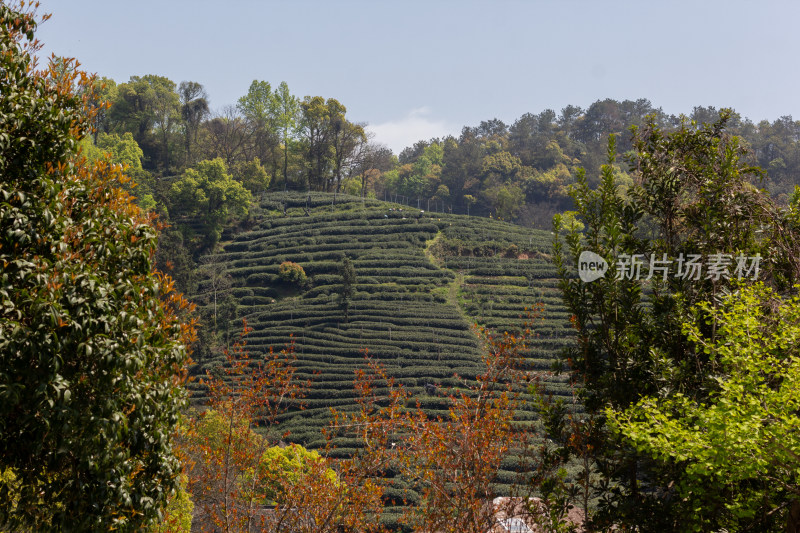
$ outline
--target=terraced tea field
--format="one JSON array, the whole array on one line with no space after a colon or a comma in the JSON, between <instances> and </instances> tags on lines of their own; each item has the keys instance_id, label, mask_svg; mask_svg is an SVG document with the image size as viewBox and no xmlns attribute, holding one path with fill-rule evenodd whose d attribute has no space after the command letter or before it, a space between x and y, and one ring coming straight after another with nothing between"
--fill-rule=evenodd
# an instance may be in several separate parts
<instances>
[{"instance_id":1,"label":"terraced tea field","mask_svg":"<svg viewBox=\"0 0 800 533\"><path fill-rule=\"evenodd\" d=\"M354 404L353 370L363 364L365 350L419 397L423 406L434 413L446 407L438 391L463 382L455 374L467 379L475 376L480 364L480 346L471 326L476 322L494 329L512 331L520 326L523 309L542 301L546 306L544 319L535 326L539 336L529 347L530 366L544 370L569 337L568 317L557 294L554 269L547 259L551 233L527 229L494 220L454 215L429 214L381 201L323 194L278 193L265 196L253 214L252 229L224 236L223 251L205 259L208 269L220 264L232 279L231 291L237 303L237 323L244 317L253 329L247 343L253 353L283 346L293 340L298 357L299 377L313 382L304 411L290 410L281 422L291 433L290 440L314 446L321 444L320 429L329 418L329 407L346 408ZM284 260L301 264L311 283L301 288L281 280L278 269ZM353 265L357 278L347 312L339 295L342 284L340 269L345 256ZM198 301L212 302L210 282L201 283ZM221 363L219 357L199 362L207 368ZM348 442L341 442L340 454L352 452ZM533 418L532 411L520 412L521 419Z\"/></svg>"}]
</instances>

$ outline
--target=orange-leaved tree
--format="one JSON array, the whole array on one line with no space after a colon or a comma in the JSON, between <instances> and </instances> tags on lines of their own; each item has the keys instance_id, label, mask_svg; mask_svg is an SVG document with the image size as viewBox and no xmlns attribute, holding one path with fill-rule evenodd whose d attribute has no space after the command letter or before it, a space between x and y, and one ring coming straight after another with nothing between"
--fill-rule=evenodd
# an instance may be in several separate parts
<instances>
[{"instance_id":1,"label":"orange-leaved tree","mask_svg":"<svg viewBox=\"0 0 800 533\"><path fill-rule=\"evenodd\" d=\"M483 363L485 369L471 382L446 394L448 408L446 416L434 416L425 412L417 401L416 407L405 407L413 400L407 390L393 380L378 362L368 358L368 371L358 370L355 384L361 398L359 410L353 414L338 414L334 424L339 433L355 434L364 442L361 460L372 465L373 470L392 470L418 494L416 505L409 505L402 521L419 531L436 532L466 532L485 533L496 524L499 509L493 503L496 482L503 463L512 453L521 453L530 437L530 431L514 422L515 411L520 405L525 379L523 349L531 331L526 326L519 335L493 335L481 329L479 333L486 347Z\"/></svg>"},{"instance_id":2,"label":"orange-leaved tree","mask_svg":"<svg viewBox=\"0 0 800 533\"><path fill-rule=\"evenodd\" d=\"M270 505L273 491L269 478L269 470L263 461L271 439L258 433L252 429L260 421L266 422L264 428L269 431L289 401L302 398L305 385L295 379L295 355L291 345L279 352L270 349L264 358L254 360L249 354L244 337L250 330L245 323L242 337L226 354L227 363L217 373L207 372L207 379L200 382L208 387L209 409L189 420L184 437L184 450L189 478L189 488L195 504L195 526L204 531L259 531L263 529L266 515L265 509Z\"/></svg>"},{"instance_id":3,"label":"orange-leaved tree","mask_svg":"<svg viewBox=\"0 0 800 533\"><path fill-rule=\"evenodd\" d=\"M286 436L275 432L278 418L292 400L301 399L310 383L296 379L296 356L291 345L279 352L272 350L261 359L250 355L243 337L227 354L227 363L218 374L209 372L206 383L210 396L209 409L190 421L183 441L190 488L196 507L194 528L203 531L244 532L256 531L326 533L373 530L382 506L380 486L364 472L364 464L355 460L336 461L297 445L279 446L279 439ZM262 434L253 430L261 424ZM244 335L250 330L245 326Z\"/></svg>"}]
</instances>

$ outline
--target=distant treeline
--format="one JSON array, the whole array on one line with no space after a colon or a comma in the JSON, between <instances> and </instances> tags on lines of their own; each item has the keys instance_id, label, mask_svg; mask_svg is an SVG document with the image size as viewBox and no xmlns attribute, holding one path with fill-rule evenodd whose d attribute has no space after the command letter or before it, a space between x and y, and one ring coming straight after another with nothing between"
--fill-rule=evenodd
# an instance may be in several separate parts
<instances>
[{"instance_id":1,"label":"distant treeline","mask_svg":"<svg viewBox=\"0 0 800 533\"><path fill-rule=\"evenodd\" d=\"M605 159L608 134L617 134L621 154L630 149L630 127L642 125L648 115L656 115L656 124L668 131L678 127L682 120L712 123L720 116L715 107L696 107L685 117L666 114L647 100L598 100L585 109L570 104L558 113L550 109L522 115L510 126L497 119L483 121L476 127L464 127L460 135L419 141L396 156L390 149L373 141L363 125L346 119L346 107L334 98L293 96L285 82L274 88L266 81L255 81L235 105L212 114L204 87L198 82L174 82L162 76L145 75L120 84L104 77L96 82L109 106L97 115L92 146L111 153L114 160L128 163L139 186L135 193L146 207L157 210L170 219L190 214L211 217L218 234L219 220L243 211L237 206L214 206L212 185L202 183L230 179L225 191L236 181L253 195L269 190L289 190L339 192L399 201L423 209L489 216L549 229L553 213L572 209L568 191L578 167L586 168L591 183ZM756 123L735 114L728 127L729 133L743 137L751 162L767 170L767 179L760 185L782 202L800 180L800 122L788 117ZM619 161L616 174L623 184L628 180L626 161ZM213 171L201 162L219 159ZM207 246L215 242L212 229L208 229ZM234 191L229 195L242 201L248 198Z\"/></svg>"},{"instance_id":2,"label":"distant treeline","mask_svg":"<svg viewBox=\"0 0 800 533\"><path fill-rule=\"evenodd\" d=\"M598 178L600 165L605 163L608 134L618 134L617 147L621 154L631 149L630 126L641 126L648 115L655 115L657 125L667 131L677 128L683 120L709 124L719 118L719 110L713 107L695 107L687 117L668 115L645 99L619 101L607 99L597 101L586 109L569 105L558 114L549 109L536 114L526 113L509 126L496 119L481 122L477 127L464 127L460 136L418 142L400 153L397 166L385 173L375 186L378 193L382 187L390 192L412 198L436 198L450 205L453 212L495 216L528 225L549 229L554 212L572 209L567 187L574 182L575 169L584 167L591 183ZM734 113L727 132L742 137L750 153L750 162L767 170L767 178L759 185L784 202L800 179L800 122L787 115L773 122L762 121L757 124ZM626 161L620 160L615 172L622 184L629 180Z\"/></svg>"}]
</instances>

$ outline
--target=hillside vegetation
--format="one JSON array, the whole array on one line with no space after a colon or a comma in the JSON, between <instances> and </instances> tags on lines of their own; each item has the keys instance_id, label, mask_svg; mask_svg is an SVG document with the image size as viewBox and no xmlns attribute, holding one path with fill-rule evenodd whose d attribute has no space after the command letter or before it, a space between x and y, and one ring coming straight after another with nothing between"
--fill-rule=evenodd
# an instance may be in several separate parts
<instances>
[{"instance_id":1,"label":"hillside vegetation","mask_svg":"<svg viewBox=\"0 0 800 533\"><path fill-rule=\"evenodd\" d=\"M292 410L282 420L291 440L313 445L320 440L320 429L330 417L329 407L346 408L355 404L354 370L364 363L365 351L385 365L388 373L412 390L426 408L434 412L446 408L438 390L459 385L478 371L481 353L473 327L476 323L489 328L515 329L521 326L526 310L541 302L546 304L543 319L537 326L538 338L529 346L529 365L546 371L569 338L569 318L558 295L554 268L546 256L553 236L548 232L527 229L491 219L425 212L380 201L322 193L276 193L264 195L246 228L226 235L220 252L203 258L206 279L200 282L197 299L205 316L214 316L215 286L229 275L227 288L216 291L217 316L223 300L235 310L219 328L234 332L244 318L253 331L247 336L248 348L255 353L293 343L298 356L299 378L313 380L304 411ZM299 263L308 279L305 283L283 280L278 269L283 262ZM342 265L346 257L352 263L356 276L351 299L343 298ZM222 363L222 353L211 353L198 362L206 370ZM204 396L199 385L195 390L197 400ZM555 390L565 392L563 386L554 384ZM527 410L520 418L534 416Z\"/></svg>"}]
</instances>

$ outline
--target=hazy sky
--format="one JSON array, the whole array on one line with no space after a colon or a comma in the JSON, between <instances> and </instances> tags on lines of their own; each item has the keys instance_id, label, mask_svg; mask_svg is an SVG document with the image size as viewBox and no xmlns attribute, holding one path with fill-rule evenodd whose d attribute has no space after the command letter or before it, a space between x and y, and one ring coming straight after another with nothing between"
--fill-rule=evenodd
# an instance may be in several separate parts
<instances>
[{"instance_id":1,"label":"hazy sky","mask_svg":"<svg viewBox=\"0 0 800 533\"><path fill-rule=\"evenodd\" d=\"M646 98L669 114L689 113L694 105L731 107L754 121L789 115L800 117L800 75L797 60L800 49L800 1L749 2L740 0L675 2L623 1L348 1L295 1L42 0L42 11L54 14L37 32L48 53L79 58L85 69L124 83L133 75L158 74L176 81L193 80L205 85L213 111L236 103L255 78L276 85L285 80L293 94L336 98L347 107L349 120L368 123L378 139L397 152L419 139L459 133L463 125L475 126L482 120L498 118L509 124L526 112L537 113L549 107L557 112L570 103L585 108L600 98L629 99Z\"/></svg>"}]
</instances>

